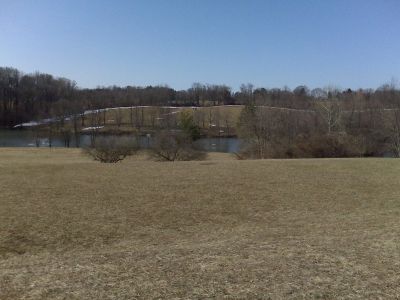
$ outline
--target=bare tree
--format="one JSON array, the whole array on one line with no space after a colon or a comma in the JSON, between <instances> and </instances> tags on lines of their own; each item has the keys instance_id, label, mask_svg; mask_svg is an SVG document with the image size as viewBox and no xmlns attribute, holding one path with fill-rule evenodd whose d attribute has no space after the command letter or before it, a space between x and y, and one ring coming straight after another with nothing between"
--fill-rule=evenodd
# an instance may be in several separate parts
<instances>
[{"instance_id":1,"label":"bare tree","mask_svg":"<svg viewBox=\"0 0 400 300\"><path fill-rule=\"evenodd\" d=\"M337 98L323 101L317 101L316 104L316 111L317 111L324 122L326 126L328 134L332 133L331 132L340 128L342 119L342 110L339 102Z\"/></svg>"},{"instance_id":2,"label":"bare tree","mask_svg":"<svg viewBox=\"0 0 400 300\"><path fill-rule=\"evenodd\" d=\"M206 127L206 116L204 110L204 108L200 108L196 107L193 111L193 117L196 124L203 129L207 128Z\"/></svg>"},{"instance_id":3,"label":"bare tree","mask_svg":"<svg viewBox=\"0 0 400 300\"><path fill-rule=\"evenodd\" d=\"M132 105L130 108L130 123L133 128L134 126L134 119L133 114L134 116L133 112L133 108L134 109Z\"/></svg>"},{"instance_id":4,"label":"bare tree","mask_svg":"<svg viewBox=\"0 0 400 300\"><path fill-rule=\"evenodd\" d=\"M390 124L390 143L393 153L396 157L400 157L400 104L399 107L394 109L391 111Z\"/></svg>"},{"instance_id":5,"label":"bare tree","mask_svg":"<svg viewBox=\"0 0 400 300\"><path fill-rule=\"evenodd\" d=\"M80 147L80 136L81 130L80 125L78 120L79 116L78 114L74 114L72 117L73 129L73 133L76 147Z\"/></svg>"},{"instance_id":6,"label":"bare tree","mask_svg":"<svg viewBox=\"0 0 400 300\"><path fill-rule=\"evenodd\" d=\"M240 117L239 126L239 135L244 141L242 152L242 156L246 156L260 159L269 157L272 151L271 147L276 130L273 126L277 125L271 113L265 108L257 107L250 102L243 110Z\"/></svg>"},{"instance_id":7,"label":"bare tree","mask_svg":"<svg viewBox=\"0 0 400 300\"><path fill-rule=\"evenodd\" d=\"M72 134L71 129L67 127L60 129L60 133L63 140L64 146L64 147L69 148L70 146Z\"/></svg>"},{"instance_id":8,"label":"bare tree","mask_svg":"<svg viewBox=\"0 0 400 300\"><path fill-rule=\"evenodd\" d=\"M99 129L102 127L100 126L101 120L101 112L98 110L93 112L90 115L90 125L92 125L88 129L90 136L90 143L92 147L94 147L99 131Z\"/></svg>"},{"instance_id":9,"label":"bare tree","mask_svg":"<svg viewBox=\"0 0 400 300\"><path fill-rule=\"evenodd\" d=\"M159 112L159 108L157 107L152 107L150 108L149 109L149 115L151 127L152 128L154 129L156 126L156 122L158 119L160 114Z\"/></svg>"},{"instance_id":10,"label":"bare tree","mask_svg":"<svg viewBox=\"0 0 400 300\"><path fill-rule=\"evenodd\" d=\"M118 128L120 127L122 123L123 117L122 109L120 108L116 108L115 111L115 120L118 127Z\"/></svg>"}]
</instances>

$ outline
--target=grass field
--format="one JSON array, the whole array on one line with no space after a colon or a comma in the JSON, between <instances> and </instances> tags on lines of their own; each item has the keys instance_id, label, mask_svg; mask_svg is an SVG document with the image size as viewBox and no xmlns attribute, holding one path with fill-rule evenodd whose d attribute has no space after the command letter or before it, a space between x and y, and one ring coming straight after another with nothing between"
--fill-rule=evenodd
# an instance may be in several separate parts
<instances>
[{"instance_id":1,"label":"grass field","mask_svg":"<svg viewBox=\"0 0 400 300\"><path fill-rule=\"evenodd\" d=\"M131 132L139 123L142 128L153 128L166 127L170 126L175 127L180 117L180 113L184 111L192 113L195 123L202 129L206 130L209 134L218 136L221 135L236 135L236 129L243 106L223 106L201 107L192 108L190 107L174 107L176 108L152 106L153 107L134 107L131 109L128 107L111 109L97 114L94 113L86 115L84 122L84 126L100 125L105 127L101 131L117 130L125 132ZM116 127L119 122L120 126ZM221 130L224 132L217 132Z\"/></svg>"},{"instance_id":2,"label":"grass field","mask_svg":"<svg viewBox=\"0 0 400 300\"><path fill-rule=\"evenodd\" d=\"M224 154L212 154L208 161L164 163L153 162L142 159L129 159L118 164L102 164L92 161L77 150L55 149L0 149L0 299L283 299L400 299L400 159L331 159L238 161Z\"/></svg>"}]
</instances>

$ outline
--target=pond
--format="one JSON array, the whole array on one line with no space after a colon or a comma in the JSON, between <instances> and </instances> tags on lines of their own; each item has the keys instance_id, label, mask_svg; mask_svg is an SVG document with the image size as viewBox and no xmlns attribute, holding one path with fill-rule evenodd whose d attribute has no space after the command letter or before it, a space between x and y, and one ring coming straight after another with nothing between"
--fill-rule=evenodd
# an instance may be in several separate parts
<instances>
[{"instance_id":1,"label":"pond","mask_svg":"<svg viewBox=\"0 0 400 300\"><path fill-rule=\"evenodd\" d=\"M34 133L28 130L10 130L0 129L0 147L36 147L38 142L39 147L49 147L49 138L42 138L36 139ZM220 152L231 153L239 151L239 138L202 138L196 142L201 145L207 152ZM64 141L59 135L52 138L52 147L64 147ZM86 134L82 134L80 138L80 146L90 145L90 136ZM151 143L151 136L149 140L146 136L140 136L140 143L142 147L147 148ZM75 147L76 145L73 137L70 146Z\"/></svg>"}]
</instances>

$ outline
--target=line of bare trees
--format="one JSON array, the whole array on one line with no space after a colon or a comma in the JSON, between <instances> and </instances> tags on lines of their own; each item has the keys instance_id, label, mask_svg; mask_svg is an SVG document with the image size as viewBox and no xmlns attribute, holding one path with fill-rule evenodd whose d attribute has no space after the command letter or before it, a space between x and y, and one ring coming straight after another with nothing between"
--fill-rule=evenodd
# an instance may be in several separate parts
<instances>
[{"instance_id":1,"label":"line of bare trees","mask_svg":"<svg viewBox=\"0 0 400 300\"><path fill-rule=\"evenodd\" d=\"M308 110L274 110L269 107L262 106L254 94L241 113L239 125L239 135L244 141L240 156L258 158L283 157L344 157L367 156L379 156L388 155L400 157L400 92L392 85L387 85L375 91L368 93L362 91L356 92L347 91L343 92L335 91L325 97L318 97L309 102Z\"/></svg>"},{"instance_id":2,"label":"line of bare trees","mask_svg":"<svg viewBox=\"0 0 400 300\"><path fill-rule=\"evenodd\" d=\"M97 128L105 125L109 116L104 109L108 107L130 107L128 117L131 126L139 130L144 127L159 129L172 129L178 127L178 119L175 110L170 106L185 106L204 107L192 111L193 121L199 128L208 130L215 135L235 135L239 131L241 137L247 141L248 149L256 147L249 152L259 157L338 156L359 156L381 155L387 152L400 156L400 90L393 84L384 85L375 90L341 90L333 88L319 88L311 90L304 86L299 86L292 90L288 88L278 89L255 88L250 84L243 85L235 92L225 85L208 85L197 83L187 90L175 90L167 86L128 87L100 87L92 89L79 89L74 81L41 73L25 74L13 68L0 68L0 127L11 127L20 123L48 119L46 127L48 137L52 137L55 132L62 135L67 147L73 139L77 145L82 127L92 127L93 141L98 132ZM228 110L211 108L216 105L239 105L246 105L238 125L236 119ZM121 109L113 109L113 118L117 129L127 120L127 114ZM86 110L92 110L97 113L83 114ZM68 126L64 126L64 120L68 120ZM151 106L146 111L142 106ZM326 149L322 145L330 145Z\"/></svg>"},{"instance_id":3,"label":"line of bare trees","mask_svg":"<svg viewBox=\"0 0 400 300\"><path fill-rule=\"evenodd\" d=\"M331 88L309 90L306 86L299 86L292 90L287 88L279 89L254 88L251 84L242 85L239 91L233 92L230 87L223 85L213 85L196 83L190 88L186 90L175 90L167 86L159 86L137 87L133 86L121 87L100 87L92 89L81 89L71 80L37 72L33 74L25 74L15 68L0 67L0 126L12 126L19 123L56 116L72 115L91 109L99 109L108 107L131 106L205 106L239 104L246 104L253 100L259 105L288 108L303 109L313 109L315 99L338 99L343 110L361 109L367 105L373 108L380 107L389 108L399 101L400 94L393 86L387 85L375 90L341 91L337 89Z\"/></svg>"}]
</instances>

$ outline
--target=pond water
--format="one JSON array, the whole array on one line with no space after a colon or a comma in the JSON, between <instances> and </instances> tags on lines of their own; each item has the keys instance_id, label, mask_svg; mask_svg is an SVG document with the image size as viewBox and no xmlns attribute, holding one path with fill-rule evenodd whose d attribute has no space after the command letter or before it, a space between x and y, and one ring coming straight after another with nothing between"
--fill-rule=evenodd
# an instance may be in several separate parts
<instances>
[{"instance_id":1,"label":"pond water","mask_svg":"<svg viewBox=\"0 0 400 300\"><path fill-rule=\"evenodd\" d=\"M49 147L49 138L42 138L36 139L34 133L28 130L5 130L0 129L0 147L36 147L38 142L39 147ZM206 151L213 152L222 152L229 153L238 152L239 148L239 138L202 138L196 142L201 145ZM64 142L61 136L55 136L52 140L52 147L64 147ZM80 138L80 146L90 145L90 135L82 134ZM142 147L147 148L151 143L151 136L150 139L145 136L140 136L140 143ZM75 147L76 145L73 137L71 140L70 147Z\"/></svg>"}]
</instances>

